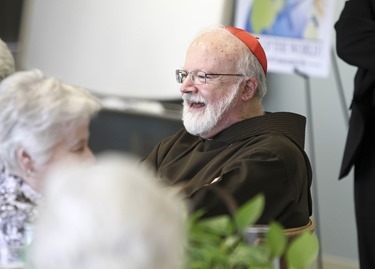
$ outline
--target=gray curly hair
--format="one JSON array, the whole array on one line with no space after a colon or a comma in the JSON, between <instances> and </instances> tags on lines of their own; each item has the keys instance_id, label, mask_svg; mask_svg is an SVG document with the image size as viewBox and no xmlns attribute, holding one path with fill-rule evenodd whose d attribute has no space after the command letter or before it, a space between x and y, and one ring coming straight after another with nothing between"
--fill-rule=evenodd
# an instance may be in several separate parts
<instances>
[{"instance_id":1,"label":"gray curly hair","mask_svg":"<svg viewBox=\"0 0 375 269\"><path fill-rule=\"evenodd\" d=\"M52 148L59 143L70 130L80 124L85 120L92 118L100 108L100 103L98 99L82 88L66 84L56 78L44 76L42 72L38 70L31 70L29 71L18 71L4 79L0 85L0 165L8 171L17 175L22 175L22 170L17 161L16 153L19 148L24 148L30 155L36 163L43 164L49 161L52 155Z\"/></svg>"}]
</instances>

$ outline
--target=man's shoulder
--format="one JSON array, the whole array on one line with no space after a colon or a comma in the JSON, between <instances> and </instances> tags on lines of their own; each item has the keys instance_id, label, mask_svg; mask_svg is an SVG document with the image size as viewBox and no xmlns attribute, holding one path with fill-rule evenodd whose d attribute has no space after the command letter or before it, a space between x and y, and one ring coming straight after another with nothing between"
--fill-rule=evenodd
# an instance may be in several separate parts
<instances>
[{"instance_id":1,"label":"man's shoulder","mask_svg":"<svg viewBox=\"0 0 375 269\"><path fill-rule=\"evenodd\" d=\"M305 136L306 118L303 116L295 113L287 112L267 112L263 115L246 119L239 122L231 126L222 132L216 137L220 140L223 140L231 142L249 140L260 139L264 137L271 138L283 137L291 140L301 148L304 148Z\"/></svg>"}]
</instances>

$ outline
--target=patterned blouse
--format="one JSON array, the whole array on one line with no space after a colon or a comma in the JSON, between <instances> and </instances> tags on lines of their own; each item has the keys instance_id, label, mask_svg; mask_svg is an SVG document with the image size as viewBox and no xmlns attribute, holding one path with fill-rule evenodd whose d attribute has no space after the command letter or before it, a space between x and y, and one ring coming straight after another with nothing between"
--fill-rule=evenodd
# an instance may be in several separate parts
<instances>
[{"instance_id":1,"label":"patterned blouse","mask_svg":"<svg viewBox=\"0 0 375 269\"><path fill-rule=\"evenodd\" d=\"M8 262L14 262L19 261L21 252L23 249L25 242L26 231L25 227L34 221L36 213L36 207L41 198L40 194L35 191L19 177L8 174L3 168L0 172L0 250L2 255L2 259L6 258Z\"/></svg>"}]
</instances>

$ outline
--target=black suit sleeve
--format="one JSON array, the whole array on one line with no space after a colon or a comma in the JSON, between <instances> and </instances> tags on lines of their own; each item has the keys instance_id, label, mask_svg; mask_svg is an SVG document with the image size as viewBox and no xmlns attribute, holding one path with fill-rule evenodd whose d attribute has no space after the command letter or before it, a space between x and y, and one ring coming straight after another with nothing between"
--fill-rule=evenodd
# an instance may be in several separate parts
<instances>
[{"instance_id":1,"label":"black suit sleeve","mask_svg":"<svg viewBox=\"0 0 375 269\"><path fill-rule=\"evenodd\" d=\"M339 57L349 64L366 69L375 69L375 16L374 14L375 0L348 0L345 4L339 19L335 24L337 53Z\"/></svg>"}]
</instances>

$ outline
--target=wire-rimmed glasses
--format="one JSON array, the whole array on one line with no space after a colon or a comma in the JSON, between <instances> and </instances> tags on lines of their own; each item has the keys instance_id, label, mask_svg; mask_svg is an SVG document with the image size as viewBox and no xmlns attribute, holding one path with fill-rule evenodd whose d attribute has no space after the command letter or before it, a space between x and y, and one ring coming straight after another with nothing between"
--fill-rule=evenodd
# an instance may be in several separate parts
<instances>
[{"instance_id":1,"label":"wire-rimmed glasses","mask_svg":"<svg viewBox=\"0 0 375 269\"><path fill-rule=\"evenodd\" d=\"M207 73L203 71L199 70L197 70L189 72L185 70L181 69L177 69L175 72L176 77L176 81L180 84L184 82L187 77L189 76L192 83L196 85L205 84L207 83L207 79L213 79L209 77L212 76L245 76L242 74L231 74Z\"/></svg>"}]
</instances>

